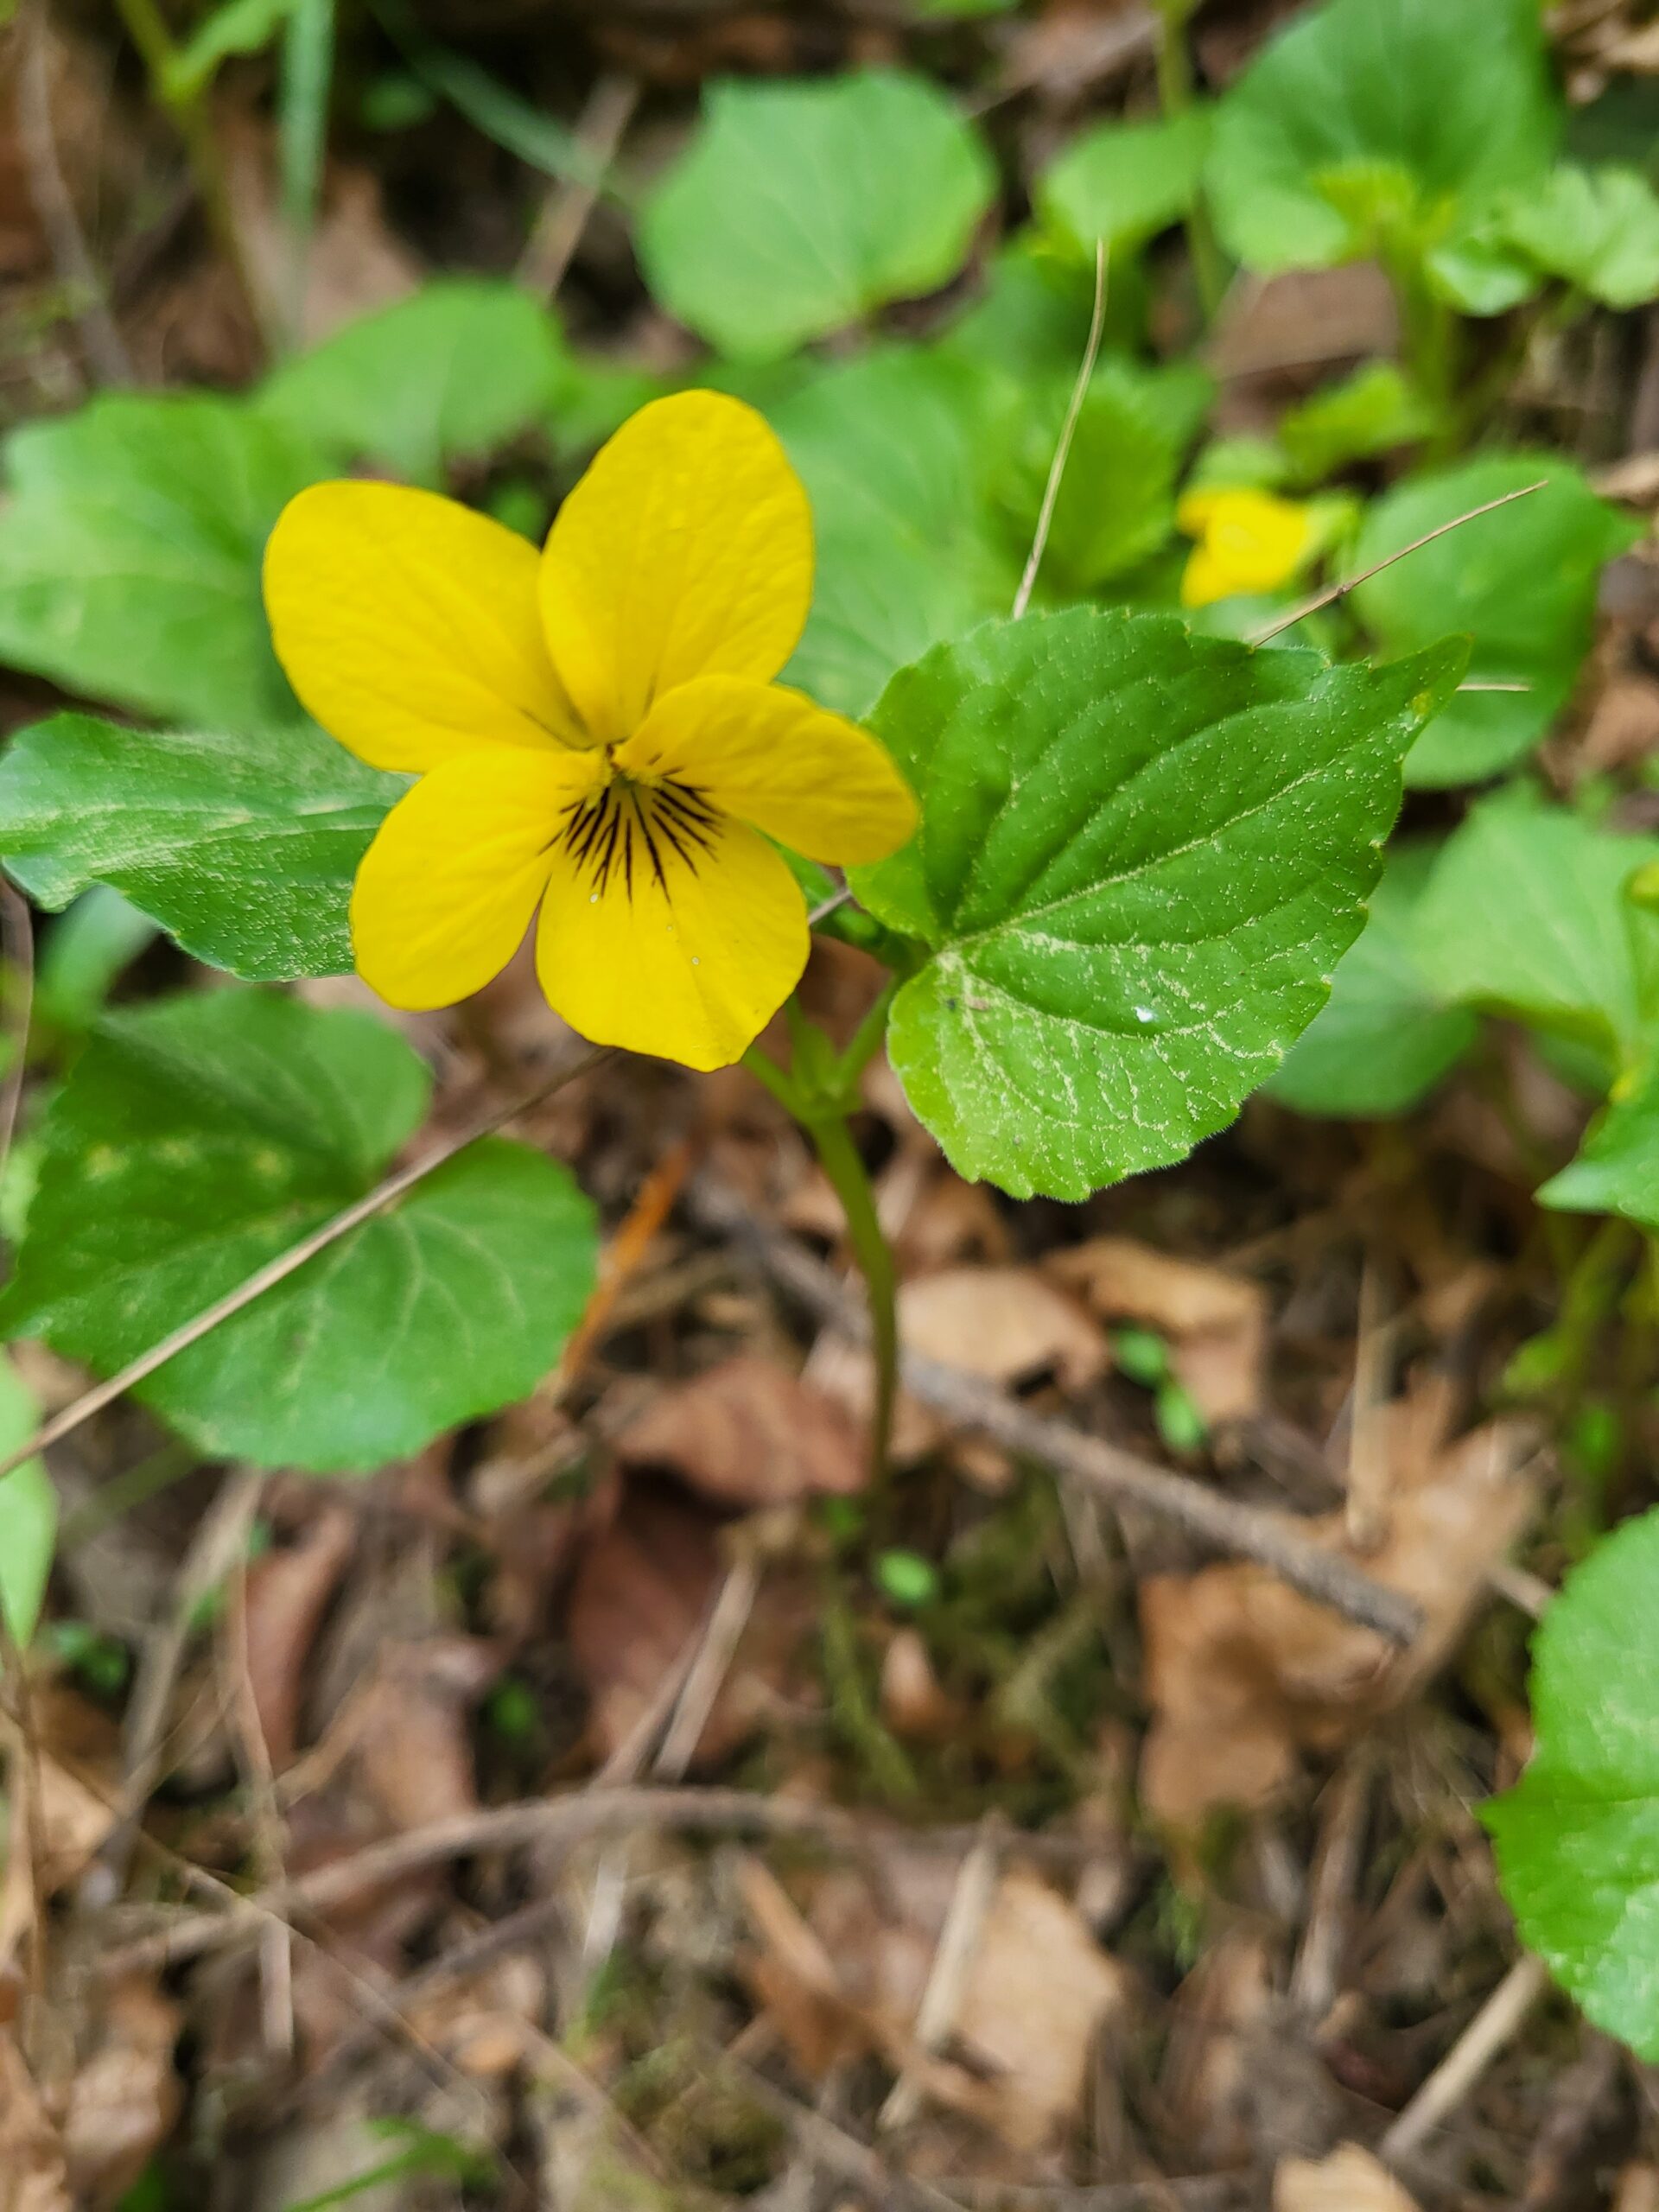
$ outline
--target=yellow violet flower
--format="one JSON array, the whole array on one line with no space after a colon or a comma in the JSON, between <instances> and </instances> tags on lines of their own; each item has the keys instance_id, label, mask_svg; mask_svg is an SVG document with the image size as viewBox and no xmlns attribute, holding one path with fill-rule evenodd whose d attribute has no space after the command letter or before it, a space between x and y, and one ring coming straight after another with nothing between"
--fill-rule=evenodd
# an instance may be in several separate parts
<instances>
[{"instance_id":1,"label":"yellow violet flower","mask_svg":"<svg viewBox=\"0 0 1659 2212\"><path fill-rule=\"evenodd\" d=\"M1181 603L1189 607L1202 607L1235 594L1268 593L1290 581L1317 550L1322 536L1313 508L1256 489L1197 489L1185 494L1176 515L1180 530L1198 540L1185 565L1181 585Z\"/></svg>"},{"instance_id":2,"label":"yellow violet flower","mask_svg":"<svg viewBox=\"0 0 1659 2212\"><path fill-rule=\"evenodd\" d=\"M810 948L804 898L772 837L814 861L857 864L887 856L912 834L916 804L894 765L870 734L772 681L798 642L812 595L813 545L808 499L773 433L753 410L717 393L690 392L648 404L609 440L559 511L543 552L480 513L427 492L365 481L323 483L299 493L279 517L264 557L264 593L276 651L301 701L317 721L365 761L421 779L390 811L358 871L350 912L356 967L383 999L406 1009L447 1006L478 990L508 963L539 906L536 965L549 1002L584 1036L709 1069L738 1059L798 982Z\"/></svg>"}]
</instances>

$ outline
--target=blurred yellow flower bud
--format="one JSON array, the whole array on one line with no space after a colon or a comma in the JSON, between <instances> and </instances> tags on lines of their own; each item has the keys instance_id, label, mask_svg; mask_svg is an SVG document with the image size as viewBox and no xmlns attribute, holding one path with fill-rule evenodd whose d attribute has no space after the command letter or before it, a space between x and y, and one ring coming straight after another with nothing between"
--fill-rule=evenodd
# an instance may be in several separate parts
<instances>
[{"instance_id":1,"label":"blurred yellow flower bud","mask_svg":"<svg viewBox=\"0 0 1659 2212\"><path fill-rule=\"evenodd\" d=\"M1290 581L1316 552L1322 536L1312 507L1258 489L1203 489L1190 491L1179 503L1177 519L1182 531L1197 540L1182 576L1181 596L1183 605L1196 608L1236 594L1268 593Z\"/></svg>"}]
</instances>

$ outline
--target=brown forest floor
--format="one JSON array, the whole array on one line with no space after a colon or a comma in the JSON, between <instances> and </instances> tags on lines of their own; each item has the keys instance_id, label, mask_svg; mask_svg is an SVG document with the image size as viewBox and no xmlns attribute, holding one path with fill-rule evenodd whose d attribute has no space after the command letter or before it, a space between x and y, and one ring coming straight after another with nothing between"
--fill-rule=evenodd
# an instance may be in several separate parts
<instances>
[{"instance_id":1,"label":"brown forest floor","mask_svg":"<svg viewBox=\"0 0 1659 2212\"><path fill-rule=\"evenodd\" d=\"M1586 1327L1562 1382L1521 1408L1502 1389L1514 1352L1549 1323L1588 1230L1531 1208L1539 1169L1569 1154L1583 1109L1503 1036L1408 1124L1317 1125L1260 1101L1185 1166L1071 1207L1008 1202L954 1178L878 1070L861 1133L904 1269L907 1340L1041 1415L1233 1503L1245 1548L1281 1534L1418 1603L1427 1624L1408 1649L1213 1545L1113 1471L1007 1452L970 1407L908 1403L887 1542L938 1567L931 1590L849 1563L861 1357L823 1314L851 1294L830 1196L795 1132L748 1078L602 1067L525 1121L599 1198L612 1238L601 1304L532 1402L365 1483L334 1484L189 1465L130 1408L105 1414L54 1456L67 1515L53 1610L86 1626L84 1662L37 1680L8 1789L32 1794L47 1858L0 1893L0 1959L36 1923L46 1986L0 1980L0 2203L50 2212L60 2129L76 2203L111 2208L162 2148L139 2205L285 2212L381 2165L359 2208L943 2205L1402 2212L1479 2206L1659 2208L1659 2078L1586 2026L1520 1960L1476 1808L1524 1762L1529 1621L1596 1525L1652 1497L1651 1338ZM975 84L1015 168L1145 84L1152 19L1109 0L908 39L895 9L430 0L429 24L565 115L626 79L644 159L672 149L705 74L912 54ZM246 326L105 9L61 5L47 35L49 120L144 381L236 383L257 366ZM543 186L474 131L447 114L397 137L340 136L308 317L317 333L441 268L510 269ZM39 203L38 149L10 91L0 107L0 421L73 404L87 380ZM1244 425L1389 336L1363 271L1239 301L1216 345L1226 421ZM1531 428L1637 485L1659 442L1659 321L1604 327L1521 402ZM1603 642L1548 767L1564 787L1659 743L1659 575L1632 556L1610 578ZM416 1021L454 1122L523 1087L568 1044L516 971L457 1022ZM677 342L642 299L620 227L601 208L582 230L560 303L578 334L662 360ZM249 237L270 236L266 70L228 75L220 116ZM1206 1435L1179 1453L1112 1353L1124 1326L1161 1332ZM828 944L808 982L819 1011L849 1030L874 988L861 956ZM1199 25L1200 63L1221 78L1252 49L1274 10L1217 6ZM39 715L47 688L0 676L5 728ZM83 1378L27 1349L29 1379L56 1406ZM1586 85L1611 11L1567 25ZM215 1884L253 1869L270 1907L239 1910ZM1637 1256L1605 1230L1597 1266L1620 1281ZM179 981L177 956L151 955L142 982Z\"/></svg>"}]
</instances>

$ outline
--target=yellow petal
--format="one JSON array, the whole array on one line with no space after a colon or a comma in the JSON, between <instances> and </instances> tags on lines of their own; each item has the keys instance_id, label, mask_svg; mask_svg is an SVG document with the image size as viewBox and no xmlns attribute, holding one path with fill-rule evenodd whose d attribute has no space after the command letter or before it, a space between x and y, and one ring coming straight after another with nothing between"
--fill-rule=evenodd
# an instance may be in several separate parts
<instances>
[{"instance_id":1,"label":"yellow petal","mask_svg":"<svg viewBox=\"0 0 1659 2212\"><path fill-rule=\"evenodd\" d=\"M1190 608L1198 608L1228 597L1238 588L1230 575L1206 544L1195 545L1184 568L1180 588L1181 605Z\"/></svg>"},{"instance_id":2,"label":"yellow petal","mask_svg":"<svg viewBox=\"0 0 1659 2212\"><path fill-rule=\"evenodd\" d=\"M738 1059L800 979L810 944L803 896L785 863L753 829L702 807L618 780L581 809L557 849L538 930L537 962L543 988L555 1010L588 1039L711 1070Z\"/></svg>"},{"instance_id":3,"label":"yellow petal","mask_svg":"<svg viewBox=\"0 0 1659 2212\"><path fill-rule=\"evenodd\" d=\"M1189 562L1181 589L1184 603L1195 607L1236 594L1270 592L1290 580L1314 550L1317 527L1308 506L1250 488L1207 493L1189 493L1177 511L1183 529L1201 532L1201 543Z\"/></svg>"},{"instance_id":4,"label":"yellow petal","mask_svg":"<svg viewBox=\"0 0 1659 2212\"><path fill-rule=\"evenodd\" d=\"M300 493L281 513L265 550L264 593L276 652L300 700L319 722L361 758L381 768L423 772L471 747L509 745L538 747L581 739L545 649L537 608L538 555L527 542L493 520L429 493L378 483L334 481Z\"/></svg>"},{"instance_id":5,"label":"yellow petal","mask_svg":"<svg viewBox=\"0 0 1659 2212\"><path fill-rule=\"evenodd\" d=\"M601 449L556 518L542 561L541 594L548 645L564 684L596 741L615 742L632 734L658 696L697 676L721 672L764 682L778 673L798 641L810 602L813 559L810 516L804 492L773 432L752 408L718 393L695 391L652 403L635 414Z\"/></svg>"},{"instance_id":6,"label":"yellow petal","mask_svg":"<svg viewBox=\"0 0 1659 2212\"><path fill-rule=\"evenodd\" d=\"M637 733L615 751L616 765L629 774L689 786L718 810L740 817L806 856L822 861L858 865L883 858L906 842L917 825L916 803L890 756L870 734L794 690L723 675L696 679L660 697Z\"/></svg>"},{"instance_id":7,"label":"yellow petal","mask_svg":"<svg viewBox=\"0 0 1659 2212\"><path fill-rule=\"evenodd\" d=\"M595 756L563 749L493 747L455 756L422 779L390 811L359 868L350 908L357 970L380 996L399 1007L425 1009L454 1003L481 988L505 966L523 938L548 878L555 842L570 810L603 773Z\"/></svg>"},{"instance_id":8,"label":"yellow petal","mask_svg":"<svg viewBox=\"0 0 1659 2212\"><path fill-rule=\"evenodd\" d=\"M1198 488L1184 493L1178 503L1176 515L1178 527L1185 535L1196 537L1203 535L1217 507L1230 496L1227 492L1215 489Z\"/></svg>"}]
</instances>

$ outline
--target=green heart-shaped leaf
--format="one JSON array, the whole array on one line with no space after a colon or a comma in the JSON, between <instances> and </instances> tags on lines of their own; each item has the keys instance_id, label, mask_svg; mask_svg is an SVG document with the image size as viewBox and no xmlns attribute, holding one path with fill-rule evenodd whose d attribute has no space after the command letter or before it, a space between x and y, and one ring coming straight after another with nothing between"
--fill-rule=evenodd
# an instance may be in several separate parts
<instances>
[{"instance_id":1,"label":"green heart-shaped leaf","mask_svg":"<svg viewBox=\"0 0 1659 2212\"><path fill-rule=\"evenodd\" d=\"M1554 455L1496 454L1406 480L1370 509L1354 550L1355 567L1362 572L1411 546L1412 550L1355 589L1351 602L1381 648L1392 653L1413 650L1452 631L1471 637L1471 680L1521 688L1459 692L1426 734L1407 768L1414 785L1444 785L1487 776L1520 757L1543 734L1571 690L1592 639L1598 585L1602 567L1640 536L1640 527L1600 499L1573 464ZM1419 546L1417 540L1494 499L1541 482L1544 487Z\"/></svg>"},{"instance_id":2,"label":"green heart-shaped leaf","mask_svg":"<svg viewBox=\"0 0 1659 2212\"><path fill-rule=\"evenodd\" d=\"M1439 994L1421 962L1414 925L1436 857L1433 847L1415 843L1393 851L1372 898L1366 926L1336 969L1330 999L1269 1081L1273 1095L1301 1113L1345 1117L1384 1117L1405 1113L1420 1102L1471 1046L1479 1031L1478 1016Z\"/></svg>"},{"instance_id":3,"label":"green heart-shaped leaf","mask_svg":"<svg viewBox=\"0 0 1659 2212\"><path fill-rule=\"evenodd\" d=\"M370 1190L423 1116L430 1083L421 1059L391 1030L365 1014L321 1011L265 993L226 990L190 995L110 1018L94 1034L47 1111L41 1165L13 1281L0 1300L0 1325L108 1374L143 1351ZM553 1364L592 1287L595 1255L593 1211L565 1169L524 1145L492 1139L474 1145L158 1370L135 1392L205 1452L324 1471L366 1470L417 1451L444 1430L525 1395Z\"/></svg>"},{"instance_id":4,"label":"green heart-shaped leaf","mask_svg":"<svg viewBox=\"0 0 1659 2212\"><path fill-rule=\"evenodd\" d=\"M1560 129L1560 105L1551 85L1537 0L1332 0L1275 36L1218 105L1206 175L1211 206L1224 243L1245 266L1262 271L1328 265L1370 251L1381 232L1407 233L1427 244L1465 207L1543 175Z\"/></svg>"},{"instance_id":5,"label":"green heart-shaped leaf","mask_svg":"<svg viewBox=\"0 0 1659 2212\"><path fill-rule=\"evenodd\" d=\"M263 416L289 426L346 461L372 460L416 485L439 485L450 462L486 454L510 437L543 421L560 402L572 372L557 322L543 305L512 283L467 278L431 283L408 299L350 324L275 373L260 390L255 404Z\"/></svg>"},{"instance_id":6,"label":"green heart-shaped leaf","mask_svg":"<svg viewBox=\"0 0 1659 2212\"><path fill-rule=\"evenodd\" d=\"M1659 2060L1659 1512L1650 1512L1617 1529L1571 1575L1545 1617L1535 1643L1532 1686L1536 1752L1517 1786L1484 1808L1483 1817L1495 1840L1502 1885L1528 1945L1540 1955L1596 2024L1628 2043L1647 2062Z\"/></svg>"},{"instance_id":7,"label":"green heart-shaped leaf","mask_svg":"<svg viewBox=\"0 0 1659 2212\"><path fill-rule=\"evenodd\" d=\"M1473 808L1444 846L1418 906L1414 929L1418 959L1442 999L1481 1007L1592 1047L1610 1074L1635 1054L1653 1007L1639 931L1644 925L1624 893L1637 868L1659 854L1654 839L1610 833L1520 787L1499 791Z\"/></svg>"},{"instance_id":8,"label":"green heart-shaped leaf","mask_svg":"<svg viewBox=\"0 0 1659 2212\"><path fill-rule=\"evenodd\" d=\"M346 912L354 872L378 823L409 780L368 767L311 723L302 722L258 737L123 728L84 715L65 714L21 732L0 760L0 849L10 871L42 906L57 911L95 881L114 886L170 933L191 956L252 981L342 974L353 967Z\"/></svg>"},{"instance_id":9,"label":"green heart-shaped leaf","mask_svg":"<svg viewBox=\"0 0 1659 2212\"><path fill-rule=\"evenodd\" d=\"M894 70L870 68L814 81L770 84L716 83L708 92L703 121L687 153L658 187L644 213L638 245L651 290L668 310L722 350L735 355L779 356L804 341L849 325L886 302L931 292L957 274L995 191L995 169L976 130L930 79Z\"/></svg>"},{"instance_id":10,"label":"green heart-shaped leaf","mask_svg":"<svg viewBox=\"0 0 1659 2212\"><path fill-rule=\"evenodd\" d=\"M1400 797L1403 752L1456 682L1463 655L1455 644L1389 668L1333 667L1303 650L1261 652L1191 633L1176 618L1080 609L987 626L895 677L872 719L919 793L923 825L904 853L852 876L860 896L881 921L925 943L931 955L895 1000L889 1048L912 1106L963 1175L988 1178L1014 1194L1077 1198L1127 1174L1174 1161L1229 1121L1324 1002L1337 960L1358 932Z\"/></svg>"},{"instance_id":11,"label":"green heart-shaped leaf","mask_svg":"<svg viewBox=\"0 0 1659 2212\"><path fill-rule=\"evenodd\" d=\"M260 594L260 563L268 533L289 498L329 473L325 457L302 435L238 403L204 396L156 397L119 394L102 397L73 416L16 431L5 448L12 497L0 519L0 658L79 692L143 713L209 728L268 728L297 719L299 711L272 652Z\"/></svg>"}]
</instances>

